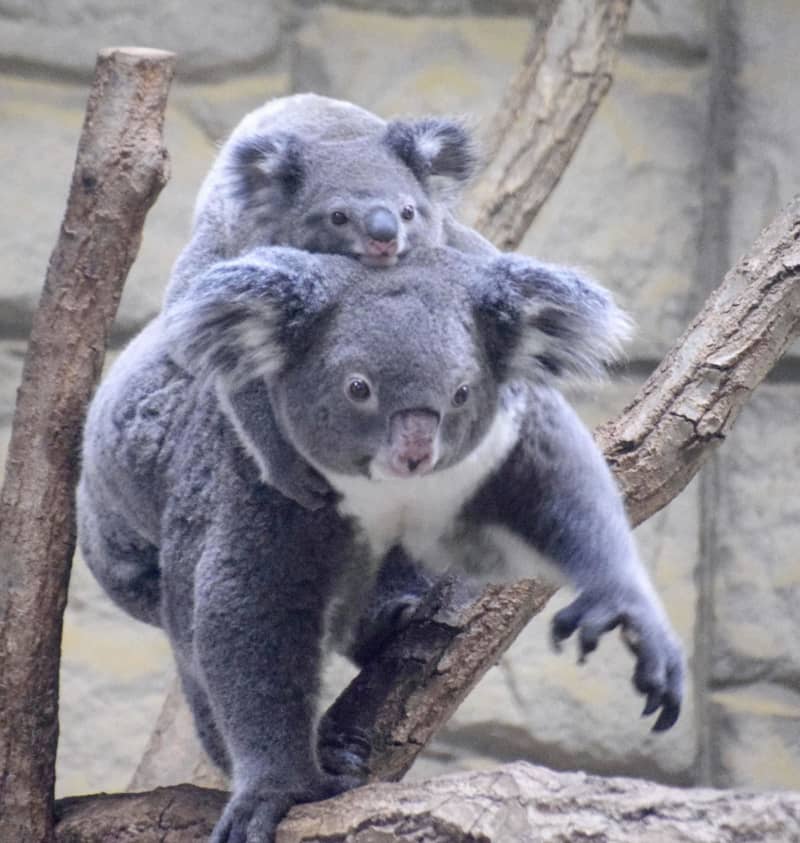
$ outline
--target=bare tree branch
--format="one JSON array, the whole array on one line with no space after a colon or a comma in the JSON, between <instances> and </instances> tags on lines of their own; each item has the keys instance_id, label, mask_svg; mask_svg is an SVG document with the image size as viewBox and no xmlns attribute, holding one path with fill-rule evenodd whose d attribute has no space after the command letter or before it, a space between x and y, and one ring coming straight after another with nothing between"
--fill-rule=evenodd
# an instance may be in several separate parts
<instances>
[{"instance_id":1,"label":"bare tree branch","mask_svg":"<svg viewBox=\"0 0 800 843\"><path fill-rule=\"evenodd\" d=\"M376 784L315 805L295 806L278 829L278 843L318 843L322 841L426 841L430 843L507 843L530 840L602 840L606 843L686 843L690 841L788 843L800 842L800 795L791 793L753 793L704 789L687 790L656 785L642 780L588 776L581 773L560 773L518 762L492 771L445 776L423 783L396 785ZM208 835L225 799L223 793L184 785L143 794L85 797L67 800L59 805L58 843L98 843L112 839L118 843L195 843Z\"/></svg>"},{"instance_id":2,"label":"bare tree branch","mask_svg":"<svg viewBox=\"0 0 800 843\"><path fill-rule=\"evenodd\" d=\"M600 428L596 434L623 490L631 520L638 525L663 507L683 489L716 447L722 442L751 393L779 359L800 330L800 197L796 197L759 237L746 256L733 267L689 327L641 389L635 400L619 417Z\"/></svg>"},{"instance_id":3,"label":"bare tree branch","mask_svg":"<svg viewBox=\"0 0 800 843\"><path fill-rule=\"evenodd\" d=\"M167 179L167 157L162 140L163 114L174 62L172 54L152 50L112 49L99 54L61 233L50 260L41 301L35 315L14 417L0 508L0 841L51 841L52 815L58 721L58 678L62 618L75 539L73 499L78 470L78 454L84 409L102 367L106 342L125 278L138 250L144 218Z\"/></svg>"},{"instance_id":4,"label":"bare tree branch","mask_svg":"<svg viewBox=\"0 0 800 843\"><path fill-rule=\"evenodd\" d=\"M611 72L624 31L632 0L543 0L533 11L534 31L522 65L494 119L492 135L486 150L489 164L471 198L472 224L502 250L511 250L518 246L538 212L560 179L579 144L592 117L612 82Z\"/></svg>"}]
</instances>

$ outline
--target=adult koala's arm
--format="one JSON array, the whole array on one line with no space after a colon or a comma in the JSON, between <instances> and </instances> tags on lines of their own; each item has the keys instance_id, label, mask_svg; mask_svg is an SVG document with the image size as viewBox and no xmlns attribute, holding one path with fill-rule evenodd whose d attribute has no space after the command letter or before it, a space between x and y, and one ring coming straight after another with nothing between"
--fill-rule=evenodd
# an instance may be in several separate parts
<instances>
[{"instance_id":1,"label":"adult koala's arm","mask_svg":"<svg viewBox=\"0 0 800 843\"><path fill-rule=\"evenodd\" d=\"M477 523L490 523L500 539L529 543L560 570L578 591L577 599L555 616L551 633L556 645L577 631L580 660L596 648L601 635L619 625L636 658L635 687L648 698L642 715L649 715L660 709L653 731L668 730L679 717L683 680L682 651L638 555L619 493L602 455L590 434L560 394L547 387L530 389L518 444L502 467L471 503L469 516Z\"/></svg>"},{"instance_id":2,"label":"adult koala's arm","mask_svg":"<svg viewBox=\"0 0 800 843\"><path fill-rule=\"evenodd\" d=\"M275 415L267 383L262 380L252 380L227 398L226 413L235 425L241 441L245 444L259 467L262 482L270 484L285 496L309 510L316 510L332 500L334 493L327 481L310 465L304 460L282 434Z\"/></svg>"}]
</instances>

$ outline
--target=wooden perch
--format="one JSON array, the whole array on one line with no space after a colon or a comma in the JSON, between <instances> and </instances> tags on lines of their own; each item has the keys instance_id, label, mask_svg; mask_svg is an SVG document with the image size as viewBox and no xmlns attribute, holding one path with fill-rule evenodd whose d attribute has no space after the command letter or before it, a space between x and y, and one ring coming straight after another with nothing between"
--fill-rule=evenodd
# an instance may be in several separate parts
<instances>
[{"instance_id":1,"label":"wooden perch","mask_svg":"<svg viewBox=\"0 0 800 843\"><path fill-rule=\"evenodd\" d=\"M492 771L448 775L423 783L395 785L375 784L315 805L294 807L279 829L277 843L376 843L380 841L424 841L431 843L522 843L526 841L602 841L606 843L665 843L758 841L762 843L798 843L800 839L800 795L791 793L754 793L706 789L682 790L633 779L590 776L580 773L559 773L517 762ZM226 798L223 793L184 785L148 793L68 799L59 804L58 843L99 843L110 840L116 843L196 843L207 838Z\"/></svg>"},{"instance_id":2,"label":"wooden perch","mask_svg":"<svg viewBox=\"0 0 800 843\"><path fill-rule=\"evenodd\" d=\"M106 342L127 274L138 251L144 219L167 179L167 155L162 138L163 115L174 63L172 54L152 50L113 49L100 52L89 98L64 220L48 268L41 301L36 311L15 412L0 503L0 829L1 841L51 841L52 813L58 719L58 678L62 619L75 540L74 491L77 480L80 437L85 408L102 367Z\"/></svg>"}]
</instances>

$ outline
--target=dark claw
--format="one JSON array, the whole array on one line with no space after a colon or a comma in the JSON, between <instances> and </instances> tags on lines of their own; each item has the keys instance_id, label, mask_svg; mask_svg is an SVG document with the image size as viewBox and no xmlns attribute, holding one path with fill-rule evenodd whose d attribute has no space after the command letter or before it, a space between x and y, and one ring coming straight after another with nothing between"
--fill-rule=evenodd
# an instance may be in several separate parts
<instances>
[{"instance_id":1,"label":"dark claw","mask_svg":"<svg viewBox=\"0 0 800 843\"><path fill-rule=\"evenodd\" d=\"M583 615L583 607L579 599L557 613L553 618L551 630L551 638L553 645L557 650L560 649L560 643L568 638L575 632L579 625Z\"/></svg>"},{"instance_id":2,"label":"dark claw","mask_svg":"<svg viewBox=\"0 0 800 843\"><path fill-rule=\"evenodd\" d=\"M646 703L642 713L643 718L652 714L661 706L663 695L661 691L657 689L653 689L648 693Z\"/></svg>"},{"instance_id":3,"label":"dark claw","mask_svg":"<svg viewBox=\"0 0 800 843\"><path fill-rule=\"evenodd\" d=\"M664 703L661 713L652 728L652 732L661 732L670 729L677 721L679 717L681 707L680 702L670 697Z\"/></svg>"}]
</instances>

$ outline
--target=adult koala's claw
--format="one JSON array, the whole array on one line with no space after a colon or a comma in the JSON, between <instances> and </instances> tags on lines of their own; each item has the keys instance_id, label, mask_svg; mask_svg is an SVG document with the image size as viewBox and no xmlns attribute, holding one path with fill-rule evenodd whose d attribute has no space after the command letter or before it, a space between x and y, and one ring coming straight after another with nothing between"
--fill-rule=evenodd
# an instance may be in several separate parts
<instances>
[{"instance_id":1,"label":"adult koala's claw","mask_svg":"<svg viewBox=\"0 0 800 843\"><path fill-rule=\"evenodd\" d=\"M636 689L647 697L642 716L649 716L661 710L651 730L657 732L666 731L674 725L679 717L683 692L684 668L681 650L660 611L648 601L626 598L615 593L598 595L585 590L575 601L557 613L552 621L551 638L557 652L562 642L578 630L579 662L583 663L588 655L596 648L602 635L619 625L622 629L623 638L637 659L633 682Z\"/></svg>"}]
</instances>

